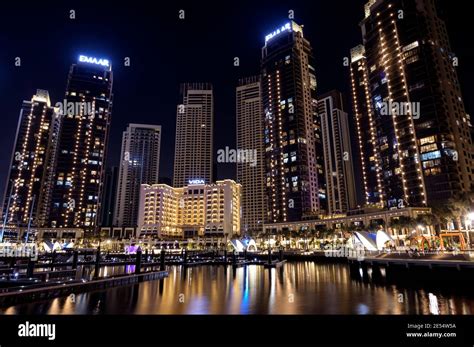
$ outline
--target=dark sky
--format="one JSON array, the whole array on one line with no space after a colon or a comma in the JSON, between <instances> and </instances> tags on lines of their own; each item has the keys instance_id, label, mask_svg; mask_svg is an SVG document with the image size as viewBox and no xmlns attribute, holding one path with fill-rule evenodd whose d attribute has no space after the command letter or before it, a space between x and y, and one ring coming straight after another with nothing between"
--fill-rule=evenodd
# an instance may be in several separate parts
<instances>
[{"instance_id":1,"label":"dark sky","mask_svg":"<svg viewBox=\"0 0 474 347\"><path fill-rule=\"evenodd\" d=\"M2 3L0 14L0 91L2 130L0 140L0 191L2 191L8 170L15 132L22 100L31 98L37 89L48 89L53 103L63 100L68 69L80 54L110 58L114 73L114 102L109 150L108 165L115 165L119 162L121 134L128 123L146 123L163 125L161 176L172 177L172 164L174 155L175 111L179 96L179 83L196 81L213 82L215 93L215 148L235 147L235 88L238 78L258 73L260 54L265 35L287 21L288 11L293 9L296 23L304 24L304 34L313 46L320 94L335 88L347 93L349 85L347 68L342 65L343 56L348 56L350 48L360 43L361 36L358 24L363 17L364 0L336 1L246 1L238 0L219 3L207 1L156 3L153 7L149 1L120 2L116 1L45 1L28 3L20 1ZM472 43L474 31L465 0L441 0L442 16L446 19L453 49L460 61L459 73L468 112L472 114L472 82L474 78L474 49ZM234 167L230 164L220 164L217 168L218 178L234 177ZM14 57L21 57L22 67L14 67ZM124 57L131 57L131 67L123 67ZM179 9L185 9L185 20L178 20ZM69 9L75 9L76 19L69 19ZM234 57L240 57L240 67L233 66Z\"/></svg>"}]
</instances>

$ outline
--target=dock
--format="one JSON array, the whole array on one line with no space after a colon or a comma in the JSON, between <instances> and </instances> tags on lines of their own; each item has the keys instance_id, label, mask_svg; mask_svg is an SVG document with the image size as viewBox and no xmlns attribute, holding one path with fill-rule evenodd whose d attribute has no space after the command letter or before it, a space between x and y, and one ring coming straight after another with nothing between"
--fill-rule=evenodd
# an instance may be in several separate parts
<instances>
[{"instance_id":1,"label":"dock","mask_svg":"<svg viewBox=\"0 0 474 347\"><path fill-rule=\"evenodd\" d=\"M6 288L0 289L0 306L9 306L32 301L45 300L53 298L95 290L102 290L114 287L135 284L140 282L161 279L168 276L168 271L152 271L135 274L126 274L91 280L76 280L47 282L43 282L35 287L28 287L24 289L20 287Z\"/></svg>"}]
</instances>

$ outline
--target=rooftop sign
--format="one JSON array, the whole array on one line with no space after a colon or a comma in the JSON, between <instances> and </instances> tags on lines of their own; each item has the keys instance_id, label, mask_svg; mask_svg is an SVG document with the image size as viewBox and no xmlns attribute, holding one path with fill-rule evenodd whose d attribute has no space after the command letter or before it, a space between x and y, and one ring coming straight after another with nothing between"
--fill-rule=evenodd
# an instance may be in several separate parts
<instances>
[{"instance_id":1,"label":"rooftop sign","mask_svg":"<svg viewBox=\"0 0 474 347\"><path fill-rule=\"evenodd\" d=\"M92 64L100 65L105 67L109 67L110 65L109 60L105 59L100 59L93 57L89 57L84 55L80 55L79 58L79 62L84 62Z\"/></svg>"}]
</instances>

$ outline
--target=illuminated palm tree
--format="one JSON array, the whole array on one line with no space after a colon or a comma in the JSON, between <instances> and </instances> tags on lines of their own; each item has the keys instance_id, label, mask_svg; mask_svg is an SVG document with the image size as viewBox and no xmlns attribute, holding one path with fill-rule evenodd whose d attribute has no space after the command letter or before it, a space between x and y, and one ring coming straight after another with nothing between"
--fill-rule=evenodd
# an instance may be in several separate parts
<instances>
[{"instance_id":1,"label":"illuminated palm tree","mask_svg":"<svg viewBox=\"0 0 474 347\"><path fill-rule=\"evenodd\" d=\"M451 213L456 225L454 226L457 230L461 231L462 227L462 218L470 212L472 207L474 196L474 192L470 192L466 193L461 193L450 199L448 201L447 207Z\"/></svg>"},{"instance_id":2,"label":"illuminated palm tree","mask_svg":"<svg viewBox=\"0 0 474 347\"><path fill-rule=\"evenodd\" d=\"M434 218L435 222L434 220L435 231L438 236L442 230L445 230L447 225L452 218L453 217L450 210L446 204L436 203L431 206L432 208L432 214L431 214Z\"/></svg>"},{"instance_id":3,"label":"illuminated palm tree","mask_svg":"<svg viewBox=\"0 0 474 347\"><path fill-rule=\"evenodd\" d=\"M406 216L402 216L398 218L398 226L402 232L405 231L405 234L409 236L409 231L415 228L416 228L417 224L415 219L411 217Z\"/></svg>"},{"instance_id":4,"label":"illuminated palm tree","mask_svg":"<svg viewBox=\"0 0 474 347\"><path fill-rule=\"evenodd\" d=\"M288 247L288 242L290 238L291 234L290 230L286 228L282 230L282 234L284 241L285 245L285 249L289 248Z\"/></svg>"}]
</instances>

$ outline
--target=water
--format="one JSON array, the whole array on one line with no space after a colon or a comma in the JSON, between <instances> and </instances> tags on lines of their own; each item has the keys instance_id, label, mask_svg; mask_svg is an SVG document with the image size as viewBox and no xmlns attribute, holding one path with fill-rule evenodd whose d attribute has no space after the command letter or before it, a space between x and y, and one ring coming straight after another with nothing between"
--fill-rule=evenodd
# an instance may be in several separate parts
<instances>
[{"instance_id":1,"label":"water","mask_svg":"<svg viewBox=\"0 0 474 347\"><path fill-rule=\"evenodd\" d=\"M230 266L226 269L222 266L206 266L183 269L179 267L169 267L170 275L167 279L145 282L131 286L113 288L103 291L77 294L73 297L63 297L41 302L19 305L1 309L0 313L11 314L470 314L474 314L474 295L468 296L431 290L398 287L393 285L378 285L371 283L365 283L351 278L348 266L343 264L318 264L311 262L286 263L283 268L268 270L260 266L247 266L233 271Z\"/></svg>"}]
</instances>

